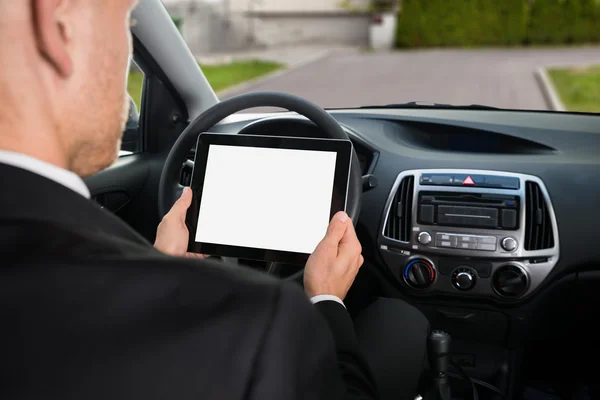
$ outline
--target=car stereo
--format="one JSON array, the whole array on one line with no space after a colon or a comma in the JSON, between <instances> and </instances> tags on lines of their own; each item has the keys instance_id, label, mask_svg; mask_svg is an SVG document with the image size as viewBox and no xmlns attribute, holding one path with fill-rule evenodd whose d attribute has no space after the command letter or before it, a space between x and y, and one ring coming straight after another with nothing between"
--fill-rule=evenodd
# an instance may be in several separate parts
<instances>
[{"instance_id":1,"label":"car stereo","mask_svg":"<svg viewBox=\"0 0 600 400\"><path fill-rule=\"evenodd\" d=\"M442 226L459 226L475 228L516 230L519 225L518 215L520 199L517 195L507 195L483 193L442 192L432 191L420 191L418 198L418 217L417 221L421 224L426 224Z\"/></svg>"},{"instance_id":2,"label":"car stereo","mask_svg":"<svg viewBox=\"0 0 600 400\"><path fill-rule=\"evenodd\" d=\"M496 171L472 170L410 170L400 174L394 184L387 201L379 241L380 251L388 267L401 282L417 293L428 294L438 292L466 296L489 296L502 300L512 300L521 298L532 292L545 278L557 262L559 253L556 221L548 193L541 179L535 176Z\"/></svg>"}]
</instances>

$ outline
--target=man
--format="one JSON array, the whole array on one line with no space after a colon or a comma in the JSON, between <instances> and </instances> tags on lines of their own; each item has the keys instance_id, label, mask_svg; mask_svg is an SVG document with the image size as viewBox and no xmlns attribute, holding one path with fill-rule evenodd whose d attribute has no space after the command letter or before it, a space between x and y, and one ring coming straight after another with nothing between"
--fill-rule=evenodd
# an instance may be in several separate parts
<instances>
[{"instance_id":1,"label":"man","mask_svg":"<svg viewBox=\"0 0 600 400\"><path fill-rule=\"evenodd\" d=\"M183 220L192 198L187 189L159 226L155 248L122 222L89 201L89 192L81 179L109 166L116 159L127 110L125 83L131 44L128 20L134 0L21 0L0 2L0 179L3 190L0 194L0 318L2 326L1 398L114 399L312 399L375 398L377 394L369 370L358 351L352 324L342 302L364 259L352 223L343 212L333 217L327 233L307 263L305 271L305 295L298 287L249 271L223 265L186 254L188 234Z\"/></svg>"}]
</instances>

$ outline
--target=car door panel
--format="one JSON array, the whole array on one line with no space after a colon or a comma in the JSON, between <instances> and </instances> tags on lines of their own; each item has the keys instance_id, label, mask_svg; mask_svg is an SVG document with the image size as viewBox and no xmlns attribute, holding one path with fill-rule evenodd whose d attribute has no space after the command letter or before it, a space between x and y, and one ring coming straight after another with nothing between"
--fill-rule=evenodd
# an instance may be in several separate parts
<instances>
[{"instance_id":1,"label":"car door panel","mask_svg":"<svg viewBox=\"0 0 600 400\"><path fill-rule=\"evenodd\" d=\"M137 230L137 228L132 215L135 211L135 200L144 189L147 184L150 173L150 169L148 161L148 157L143 154L131 154L119 158L112 166L89 177L84 180L90 191L93 200L106 209L114 213Z\"/></svg>"}]
</instances>

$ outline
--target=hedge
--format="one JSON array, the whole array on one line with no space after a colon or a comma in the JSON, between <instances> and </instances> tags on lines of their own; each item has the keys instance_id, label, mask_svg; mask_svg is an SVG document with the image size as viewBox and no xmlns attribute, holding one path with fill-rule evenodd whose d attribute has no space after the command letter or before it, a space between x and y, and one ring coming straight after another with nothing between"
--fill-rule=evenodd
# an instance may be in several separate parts
<instances>
[{"instance_id":1,"label":"hedge","mask_svg":"<svg viewBox=\"0 0 600 400\"><path fill-rule=\"evenodd\" d=\"M396 40L397 47L432 47L455 46L467 47L480 46L510 46L526 44L547 44L587 43L600 41L600 0L403 0L398 20Z\"/></svg>"},{"instance_id":2,"label":"hedge","mask_svg":"<svg viewBox=\"0 0 600 400\"><path fill-rule=\"evenodd\" d=\"M530 18L526 43L541 44L559 44L574 43L597 42L600 38L600 6L598 1L594 0L536 0L531 7Z\"/></svg>"}]
</instances>

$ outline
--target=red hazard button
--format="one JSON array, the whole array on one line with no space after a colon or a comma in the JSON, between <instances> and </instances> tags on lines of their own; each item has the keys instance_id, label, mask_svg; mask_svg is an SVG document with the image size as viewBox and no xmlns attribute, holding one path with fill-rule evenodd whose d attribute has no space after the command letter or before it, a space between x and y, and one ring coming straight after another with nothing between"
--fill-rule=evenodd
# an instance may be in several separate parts
<instances>
[{"instance_id":1,"label":"red hazard button","mask_svg":"<svg viewBox=\"0 0 600 400\"><path fill-rule=\"evenodd\" d=\"M475 185L475 183L471 177L469 176L467 176L465 180L461 183L464 185Z\"/></svg>"}]
</instances>

